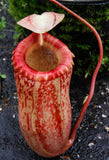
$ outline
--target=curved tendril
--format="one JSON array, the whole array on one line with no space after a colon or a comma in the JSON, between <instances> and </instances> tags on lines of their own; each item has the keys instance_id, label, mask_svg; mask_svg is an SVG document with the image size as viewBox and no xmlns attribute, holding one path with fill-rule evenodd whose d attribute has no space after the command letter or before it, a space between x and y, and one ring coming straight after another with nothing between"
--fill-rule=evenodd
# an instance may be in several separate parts
<instances>
[{"instance_id":1,"label":"curved tendril","mask_svg":"<svg viewBox=\"0 0 109 160\"><path fill-rule=\"evenodd\" d=\"M98 41L99 49L99 58L98 63L96 67L92 77L90 91L87 99L81 110L80 114L73 127L72 130L70 138L67 143L65 147L64 147L66 151L73 143L75 138L76 132L82 120L86 110L93 96L94 92L96 78L102 62L103 54L103 47L101 39L98 33L94 27L81 17L71 10L62 4L55 0L49 0L52 2L56 4L71 14L78 19L92 30Z\"/></svg>"}]
</instances>

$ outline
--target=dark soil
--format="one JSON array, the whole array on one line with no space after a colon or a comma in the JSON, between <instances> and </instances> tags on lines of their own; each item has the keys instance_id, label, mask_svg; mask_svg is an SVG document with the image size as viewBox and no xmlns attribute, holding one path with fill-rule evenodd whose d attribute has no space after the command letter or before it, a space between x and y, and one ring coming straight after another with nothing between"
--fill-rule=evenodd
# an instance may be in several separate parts
<instances>
[{"instance_id":1,"label":"dark soil","mask_svg":"<svg viewBox=\"0 0 109 160\"><path fill-rule=\"evenodd\" d=\"M11 62L12 53L14 49L13 32L6 32L6 35L4 39L0 39L0 72L6 75L6 79L2 79L0 83L1 84L0 113L0 160L46 160L51 158L45 158L41 157L34 153L26 143L22 135L19 127L18 118L18 99L17 95L13 69ZM77 132L76 138L74 143L70 149L63 154L57 157L50 159L55 160L109 160L109 72L104 72L98 74L96 85L94 96L87 110L83 120ZM72 111L72 125L73 125L80 112L82 105L83 100L88 93L90 86L90 79L86 80L77 77L72 75L72 79L70 88L70 92ZM6 17L8 22L14 24L12 17L8 15L6 11L3 11L0 7L0 17L2 15Z\"/></svg>"}]
</instances>

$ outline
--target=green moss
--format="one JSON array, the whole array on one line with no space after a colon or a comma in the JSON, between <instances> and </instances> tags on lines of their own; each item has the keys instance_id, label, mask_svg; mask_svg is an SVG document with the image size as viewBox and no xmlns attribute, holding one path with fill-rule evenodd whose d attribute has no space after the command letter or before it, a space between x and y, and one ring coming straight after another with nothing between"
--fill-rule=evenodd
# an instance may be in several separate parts
<instances>
[{"instance_id":1,"label":"green moss","mask_svg":"<svg viewBox=\"0 0 109 160\"><path fill-rule=\"evenodd\" d=\"M41 14L42 12L49 11L54 11L59 13L63 13L65 14L65 18L57 27L53 29L50 33L58 38L68 45L68 46L75 55L76 56L75 61L74 73L78 75L86 77L92 74L97 63L98 58L99 54L98 45L97 41L95 37L88 27L87 27L71 15L56 5L51 2L47 0L18 0L8 0L9 4L9 13L14 17L15 21L18 21L23 18L29 15L34 13ZM69 5L66 7L68 7L77 13L85 19L94 26L100 35L102 39L104 47L104 56L102 66L100 70L101 71L105 70L103 69L109 70L109 58L108 54L109 50L109 32L108 27L105 26L109 24L109 5L105 5L93 6L95 5L87 6L83 6ZM17 41L23 38L29 34L30 34L30 32L23 28L17 25L16 24L15 29L17 33L14 35L14 39Z\"/></svg>"}]
</instances>

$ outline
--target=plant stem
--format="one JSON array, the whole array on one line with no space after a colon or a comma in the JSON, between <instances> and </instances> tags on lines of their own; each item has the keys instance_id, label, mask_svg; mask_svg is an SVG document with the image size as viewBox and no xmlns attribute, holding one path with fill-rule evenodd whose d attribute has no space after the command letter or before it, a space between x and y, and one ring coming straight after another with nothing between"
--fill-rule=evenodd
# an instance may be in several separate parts
<instances>
[{"instance_id":1,"label":"plant stem","mask_svg":"<svg viewBox=\"0 0 109 160\"><path fill-rule=\"evenodd\" d=\"M40 35L40 39L39 39L41 47L43 44L43 34L42 33L38 34Z\"/></svg>"},{"instance_id":2,"label":"plant stem","mask_svg":"<svg viewBox=\"0 0 109 160\"><path fill-rule=\"evenodd\" d=\"M57 1L55 0L48 0L56 4L65 10L78 19L92 30L98 41L99 47L99 60L94 72L92 78L90 90L88 97L84 105L83 106L79 116L74 125L72 129L71 136L67 143L66 142L66 146L63 148L62 152L64 152L70 147L71 147L74 141L76 134L76 132L82 120L86 110L93 96L94 92L96 78L102 62L103 54L103 47L101 39L98 33L92 25L91 25L85 20L74 12L68 8Z\"/></svg>"}]
</instances>

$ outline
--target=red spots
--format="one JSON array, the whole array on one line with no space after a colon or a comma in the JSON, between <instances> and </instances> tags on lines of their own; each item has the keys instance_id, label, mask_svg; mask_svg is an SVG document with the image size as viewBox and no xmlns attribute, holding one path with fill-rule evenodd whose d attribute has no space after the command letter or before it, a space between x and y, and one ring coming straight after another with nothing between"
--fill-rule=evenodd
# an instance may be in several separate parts
<instances>
[{"instance_id":1,"label":"red spots","mask_svg":"<svg viewBox=\"0 0 109 160\"><path fill-rule=\"evenodd\" d=\"M25 109L24 108L24 102L22 102L22 103L21 107L22 106L21 110Z\"/></svg>"},{"instance_id":2,"label":"red spots","mask_svg":"<svg viewBox=\"0 0 109 160\"><path fill-rule=\"evenodd\" d=\"M29 114L25 115L27 116L27 125L29 131L30 129L29 118Z\"/></svg>"},{"instance_id":3,"label":"red spots","mask_svg":"<svg viewBox=\"0 0 109 160\"><path fill-rule=\"evenodd\" d=\"M58 99L55 86L55 80L53 81L45 82L41 83L38 89L37 102L38 107L35 108L36 111L34 111L34 119L33 123L34 125L33 127L35 131L39 136L40 141L45 149L48 148L53 151L54 147L50 147L50 142L52 146L54 143L58 143L56 145L62 142L63 140L62 122L61 109L61 107L59 103L58 104Z\"/></svg>"},{"instance_id":4,"label":"red spots","mask_svg":"<svg viewBox=\"0 0 109 160\"><path fill-rule=\"evenodd\" d=\"M30 80L26 78L21 75L15 77L18 77L17 81L19 80L17 86L19 98L19 120L20 124L23 128L24 136L28 143L34 150L40 154L40 152L43 156L42 149L51 154L56 154L65 144L69 137L71 125L71 112L69 96L69 87L70 79L71 75L69 76L72 72L70 69L69 74L66 72L64 75L59 78L50 81L38 82L33 82ZM39 144L39 148L37 150L37 144ZM29 138L29 134L31 134L31 138Z\"/></svg>"},{"instance_id":5,"label":"red spots","mask_svg":"<svg viewBox=\"0 0 109 160\"><path fill-rule=\"evenodd\" d=\"M18 45L18 49L15 51L13 61L15 61L14 67L15 71L15 77L18 95L19 109L19 123L24 137L31 148L37 153L43 156L48 157L52 157L58 155L63 147L64 147L68 139L70 134L71 124L71 111L69 95L69 87L72 70L71 65L72 60L71 53L65 44L65 54L63 51L64 49L62 49L62 55L60 50L64 44L59 41L59 40L52 36L47 33L43 34L44 45L50 49L51 48L57 55L57 49L58 49L61 59L64 54L62 65L59 65L54 69L48 72L39 72L32 69L26 65L24 57L26 53L27 48L26 46L24 50L21 55L21 48L23 48L27 41L33 40L30 42L29 47L34 44L36 47L39 40L38 34L33 33L27 38ZM65 56L66 54L70 58L69 63L64 65L67 61L63 61L66 59ZM18 70L15 69L17 65L18 66ZM19 57L21 58L19 62ZM17 52L20 51L20 53Z\"/></svg>"}]
</instances>

